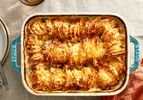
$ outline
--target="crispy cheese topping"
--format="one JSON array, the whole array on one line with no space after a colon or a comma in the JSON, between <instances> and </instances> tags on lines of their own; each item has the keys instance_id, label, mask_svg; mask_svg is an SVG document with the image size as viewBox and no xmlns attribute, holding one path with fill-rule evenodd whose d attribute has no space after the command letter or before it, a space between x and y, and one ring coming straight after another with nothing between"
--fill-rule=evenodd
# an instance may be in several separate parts
<instances>
[{"instance_id":1,"label":"crispy cheese topping","mask_svg":"<svg viewBox=\"0 0 143 100\"><path fill-rule=\"evenodd\" d=\"M31 85L35 90L40 91L52 91L65 90L63 91L70 90L89 90L96 87L105 90L112 87L118 83L120 79L120 75L123 74L126 68L125 65L125 55L126 51L125 47L125 33L118 22L118 20L112 17L104 17L98 16L100 17L78 16L74 17L62 16L57 17L38 17L34 18L28 22L25 31L25 38L24 42L25 44L24 50L25 58L25 64L26 68L31 68L30 77Z\"/></svg>"}]
</instances>

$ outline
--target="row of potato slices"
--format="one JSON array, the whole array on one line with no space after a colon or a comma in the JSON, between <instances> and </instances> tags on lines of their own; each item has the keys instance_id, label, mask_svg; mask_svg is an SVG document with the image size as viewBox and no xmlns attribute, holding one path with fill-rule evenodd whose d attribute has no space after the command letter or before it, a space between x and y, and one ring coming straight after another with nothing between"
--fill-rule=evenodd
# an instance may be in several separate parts
<instances>
[{"instance_id":1,"label":"row of potato slices","mask_svg":"<svg viewBox=\"0 0 143 100\"><path fill-rule=\"evenodd\" d=\"M46 62L41 62L37 64L32 68L33 70L31 74L32 85L34 89L39 90L49 91L56 90L68 90L72 89L75 90L79 89L86 90L96 87L98 87L102 89L107 89L115 85L119 81L120 77L121 74L124 73L125 69L125 64L121 57L116 57L109 60L102 59L99 64L98 67L94 67L91 65L90 64L85 67L80 67L76 65L75 66L75 67L69 69L69 66L64 64L62 68L56 67L53 65Z\"/></svg>"}]
</instances>

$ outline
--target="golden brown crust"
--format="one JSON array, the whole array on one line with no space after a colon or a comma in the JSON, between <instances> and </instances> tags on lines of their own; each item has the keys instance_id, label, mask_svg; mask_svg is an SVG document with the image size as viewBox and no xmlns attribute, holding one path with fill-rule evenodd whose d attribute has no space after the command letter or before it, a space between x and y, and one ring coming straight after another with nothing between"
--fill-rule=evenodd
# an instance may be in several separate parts
<instances>
[{"instance_id":1,"label":"golden brown crust","mask_svg":"<svg viewBox=\"0 0 143 100\"><path fill-rule=\"evenodd\" d=\"M121 74L125 72L126 67L125 62L125 52L126 54L125 45L125 33L121 27L117 20L112 17L88 17L86 16L82 17L79 16L75 17L44 17L46 18L38 17L34 18L28 22L25 31L25 48L24 46L25 54L25 60L28 64L26 68L31 68L30 79L33 88L38 91L42 90L43 91L49 91L65 90L63 91L70 90L88 90L97 87L104 90L109 88L115 85L119 82Z\"/></svg>"}]
</instances>

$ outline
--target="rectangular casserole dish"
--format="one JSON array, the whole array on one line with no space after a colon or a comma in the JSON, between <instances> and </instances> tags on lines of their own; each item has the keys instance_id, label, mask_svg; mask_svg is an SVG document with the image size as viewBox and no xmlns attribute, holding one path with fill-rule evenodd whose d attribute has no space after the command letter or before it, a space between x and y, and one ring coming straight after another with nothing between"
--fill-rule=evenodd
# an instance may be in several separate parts
<instances>
[{"instance_id":1,"label":"rectangular casserole dish","mask_svg":"<svg viewBox=\"0 0 143 100\"><path fill-rule=\"evenodd\" d=\"M127 32L126 26L122 19L119 17L115 15L110 15L106 14L102 15L102 14L97 15L93 14L65 14L61 15L57 14L36 14L27 18L22 27L21 36L21 56L22 54L21 61L22 59L21 70L16 64L16 44L19 40L20 42L20 37L13 41L12 46L12 63L15 70L19 72L20 71L21 71L22 77L22 81L24 85L25 88L31 93L35 95L52 96L58 96L62 95L67 96L97 96L114 95L120 93L126 86L127 85L130 71L134 71L137 68L139 60L139 50L138 43L134 38L130 36L131 42L133 42L135 45L135 59L134 66L130 67L129 66L129 35ZM27 71L28 69L26 61L25 61L27 56L25 52L26 51L25 49L26 43L24 42L25 40L26 35L25 34L25 28L28 22L36 17L38 21L38 18L44 18L48 17L46 18L53 17L59 18L58 17L62 18L66 17L70 17L74 18L79 17L87 17L91 18L101 17L101 18L103 17L107 18L110 17L119 21L120 24L123 28L125 35L125 54L124 52L125 58L125 69L124 74L122 78L119 78L119 82L111 88L105 89L93 89L85 91L81 90L63 91L53 91L49 92L45 91L38 91L32 88L32 86L30 86L30 83L28 78L30 77L28 73L27 75Z\"/></svg>"}]
</instances>

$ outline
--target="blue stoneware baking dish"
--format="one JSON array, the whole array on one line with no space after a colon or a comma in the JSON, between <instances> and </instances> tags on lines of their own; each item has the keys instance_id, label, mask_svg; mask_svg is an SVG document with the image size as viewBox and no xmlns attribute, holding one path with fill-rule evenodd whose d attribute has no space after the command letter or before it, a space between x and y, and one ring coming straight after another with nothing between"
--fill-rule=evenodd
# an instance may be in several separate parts
<instances>
[{"instance_id":1,"label":"blue stoneware baking dish","mask_svg":"<svg viewBox=\"0 0 143 100\"><path fill-rule=\"evenodd\" d=\"M108 92L107 91L101 92L103 91L99 92L95 92L91 93L87 92L86 94L86 92L82 93L83 92L77 93L66 93L68 92L57 93L39 92L35 92L32 88L28 87L27 83L26 82L24 77L25 75L24 70L25 70L24 66L24 62L23 47L24 34L23 31L24 33L24 28L27 21L32 18L38 16L51 16L62 15L60 14L35 14L31 16L26 19L22 27L21 32L21 36L20 36L13 40L11 45L12 51L12 66L14 70L18 72L22 76L22 80L23 84L26 89L27 90L31 93L35 95L44 96L108 96L117 94L123 91L127 85L129 78L130 73L134 71L134 70L138 68L139 62L139 45L138 41L126 32L127 50L126 64L127 64L126 78L124 82L120 88L116 90ZM116 17L123 22L124 25L126 26L124 22L121 17L120 17L115 14L61 14L64 15L72 16L77 15L83 15L94 16L98 15L103 16L112 16ZM17 64L17 43L21 43L21 67L18 65ZM134 63L132 66L128 64L130 64L130 54L131 56L130 49L130 44L131 42L134 43ZM127 32L127 29L126 30Z\"/></svg>"}]
</instances>

